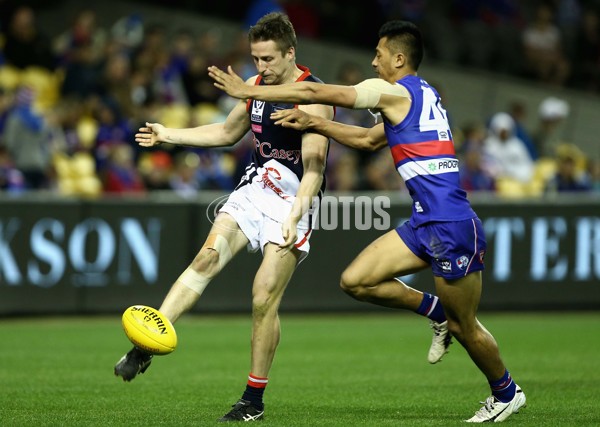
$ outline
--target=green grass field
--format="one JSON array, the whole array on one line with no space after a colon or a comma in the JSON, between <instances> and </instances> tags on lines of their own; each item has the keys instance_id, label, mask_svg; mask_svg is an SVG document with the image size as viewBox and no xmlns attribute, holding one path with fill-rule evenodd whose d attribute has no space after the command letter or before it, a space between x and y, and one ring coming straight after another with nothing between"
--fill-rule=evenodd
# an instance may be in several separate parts
<instances>
[{"instance_id":1,"label":"green grass field","mask_svg":"<svg viewBox=\"0 0 600 427\"><path fill-rule=\"evenodd\" d=\"M128 384L113 376L112 366L130 346L121 328L119 316L66 318L0 319L0 426L190 426L213 425L242 394L249 368L250 315L244 316L187 316L178 321L179 346L172 355L156 357L148 371ZM426 320L411 314L296 315L283 314L282 319L282 339L265 395L266 411L264 425L285 426L459 426L478 409L489 392L485 379L473 365L460 345L455 343L440 365L429 365L425 359L431 336ZM514 377L527 394L529 406L507 420L510 426L600 426L600 314L588 313L501 314L481 313L480 318L499 342L503 357Z\"/></svg>"}]
</instances>

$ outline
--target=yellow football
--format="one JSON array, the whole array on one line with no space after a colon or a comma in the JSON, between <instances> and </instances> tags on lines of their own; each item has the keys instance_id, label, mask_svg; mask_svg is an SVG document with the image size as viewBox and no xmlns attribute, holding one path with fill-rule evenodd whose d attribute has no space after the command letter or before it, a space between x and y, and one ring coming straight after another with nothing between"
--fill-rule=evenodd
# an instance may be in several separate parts
<instances>
[{"instance_id":1,"label":"yellow football","mask_svg":"<svg viewBox=\"0 0 600 427\"><path fill-rule=\"evenodd\" d=\"M122 317L122 323L125 333L130 341L136 346L145 351L153 354L160 355L168 354L175 350L177 343L177 337L176 332L171 322L158 310L148 306L140 305L135 305L126 309Z\"/></svg>"}]
</instances>

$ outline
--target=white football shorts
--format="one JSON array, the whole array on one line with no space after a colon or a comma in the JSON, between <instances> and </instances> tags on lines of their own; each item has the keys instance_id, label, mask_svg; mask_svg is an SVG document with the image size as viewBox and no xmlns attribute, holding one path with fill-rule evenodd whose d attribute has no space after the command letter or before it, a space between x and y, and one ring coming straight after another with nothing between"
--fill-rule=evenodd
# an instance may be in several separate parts
<instances>
[{"instance_id":1,"label":"white football shorts","mask_svg":"<svg viewBox=\"0 0 600 427\"><path fill-rule=\"evenodd\" d=\"M285 218L291 209L290 204L282 200L274 205L274 199L266 195L267 200L257 200L257 193L249 188L254 184L247 184L232 192L223 206L219 209L219 213L227 213L233 217L244 234L249 239L248 251L256 252L259 248L262 252L267 243L280 244L284 242L282 231L282 222L276 220L267 215L257 207L257 203L269 203L269 210L277 209ZM300 251L299 264L308 255L310 248L309 238L312 232L311 228L304 227L299 224L297 228L297 239L295 246Z\"/></svg>"}]
</instances>

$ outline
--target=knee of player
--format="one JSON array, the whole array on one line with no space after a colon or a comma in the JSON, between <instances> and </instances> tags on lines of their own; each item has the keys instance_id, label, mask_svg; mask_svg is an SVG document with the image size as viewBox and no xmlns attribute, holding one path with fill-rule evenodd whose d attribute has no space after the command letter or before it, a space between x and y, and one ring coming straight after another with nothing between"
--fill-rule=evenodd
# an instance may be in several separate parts
<instances>
[{"instance_id":1,"label":"knee of player","mask_svg":"<svg viewBox=\"0 0 600 427\"><path fill-rule=\"evenodd\" d=\"M464 320L462 322L448 317L448 326L449 332L461 342L470 342L477 341L479 337L477 332L478 332L476 325Z\"/></svg>"},{"instance_id":2,"label":"knee of player","mask_svg":"<svg viewBox=\"0 0 600 427\"><path fill-rule=\"evenodd\" d=\"M342 274L340 281L340 286L343 291L351 295L358 295L365 290L365 284L354 275L348 270L345 270Z\"/></svg>"},{"instance_id":3,"label":"knee of player","mask_svg":"<svg viewBox=\"0 0 600 427\"><path fill-rule=\"evenodd\" d=\"M222 270L226 264L230 261L233 255L228 242L223 236L215 234L211 234L204 245L192 263L192 268L197 271L205 275L212 277Z\"/></svg>"},{"instance_id":4,"label":"knee of player","mask_svg":"<svg viewBox=\"0 0 600 427\"><path fill-rule=\"evenodd\" d=\"M276 296L273 293L266 291L253 292L252 304L253 312L254 316L263 316L278 305Z\"/></svg>"},{"instance_id":5,"label":"knee of player","mask_svg":"<svg viewBox=\"0 0 600 427\"><path fill-rule=\"evenodd\" d=\"M219 264L220 255L217 251L211 248L203 248L198 254L192 263L192 268L196 271L203 274L210 276L217 274L220 270L220 262Z\"/></svg>"}]
</instances>

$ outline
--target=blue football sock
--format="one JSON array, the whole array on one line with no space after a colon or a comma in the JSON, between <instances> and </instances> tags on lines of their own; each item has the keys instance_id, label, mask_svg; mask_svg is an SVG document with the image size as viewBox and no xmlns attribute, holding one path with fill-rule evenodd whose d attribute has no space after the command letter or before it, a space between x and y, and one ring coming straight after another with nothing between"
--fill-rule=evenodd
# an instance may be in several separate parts
<instances>
[{"instance_id":1,"label":"blue football sock","mask_svg":"<svg viewBox=\"0 0 600 427\"><path fill-rule=\"evenodd\" d=\"M507 403L514 398L516 391L516 385L512 379L507 369L502 378L496 381L489 382L493 396L497 398L501 402Z\"/></svg>"},{"instance_id":2,"label":"blue football sock","mask_svg":"<svg viewBox=\"0 0 600 427\"><path fill-rule=\"evenodd\" d=\"M416 313L426 317L438 323L442 323L447 320L444 311L442 305L437 296L423 292L423 299L419 307L416 311Z\"/></svg>"}]
</instances>

